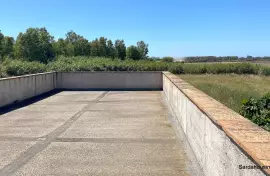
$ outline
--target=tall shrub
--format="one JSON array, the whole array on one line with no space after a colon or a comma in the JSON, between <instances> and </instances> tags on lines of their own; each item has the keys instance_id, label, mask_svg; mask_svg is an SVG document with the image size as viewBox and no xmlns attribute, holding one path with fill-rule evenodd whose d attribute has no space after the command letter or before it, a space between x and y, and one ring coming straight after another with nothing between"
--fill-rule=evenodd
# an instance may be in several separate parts
<instances>
[{"instance_id":1,"label":"tall shrub","mask_svg":"<svg viewBox=\"0 0 270 176\"><path fill-rule=\"evenodd\" d=\"M257 124L267 130L270 131L270 93L267 94L258 100L252 97L248 99L242 101L242 107L240 111L240 114L249 119L253 122Z\"/></svg>"}]
</instances>

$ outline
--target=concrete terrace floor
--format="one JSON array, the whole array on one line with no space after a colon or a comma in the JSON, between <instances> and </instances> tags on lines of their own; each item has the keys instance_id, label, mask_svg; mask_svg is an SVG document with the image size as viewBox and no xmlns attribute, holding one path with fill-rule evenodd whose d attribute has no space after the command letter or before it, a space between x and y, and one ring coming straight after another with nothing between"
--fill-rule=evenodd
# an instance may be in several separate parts
<instances>
[{"instance_id":1,"label":"concrete terrace floor","mask_svg":"<svg viewBox=\"0 0 270 176\"><path fill-rule=\"evenodd\" d=\"M155 176L174 175L202 175L200 168L184 138L183 139L173 127L173 122L170 118L170 113L162 99L162 92L158 91L112 91L108 92L96 91L64 91L24 107L11 111L0 116L0 175L33 176L49 175L70 176L77 175L81 176L96 175L108 175L112 176L125 175L151 175Z\"/></svg>"}]
</instances>

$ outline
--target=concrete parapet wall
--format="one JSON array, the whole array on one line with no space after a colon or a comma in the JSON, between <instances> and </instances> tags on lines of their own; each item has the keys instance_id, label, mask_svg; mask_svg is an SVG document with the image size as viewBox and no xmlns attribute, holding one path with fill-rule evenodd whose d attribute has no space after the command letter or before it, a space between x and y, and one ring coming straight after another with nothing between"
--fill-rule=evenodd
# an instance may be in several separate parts
<instances>
[{"instance_id":1,"label":"concrete parapet wall","mask_svg":"<svg viewBox=\"0 0 270 176\"><path fill-rule=\"evenodd\" d=\"M29 75L0 79L0 107L6 106L15 102L20 101L39 95L55 89L93 89L100 90L105 89L112 90L116 89L129 90L162 90L162 72L48 72L50 73L45 73Z\"/></svg>"},{"instance_id":2,"label":"concrete parapet wall","mask_svg":"<svg viewBox=\"0 0 270 176\"><path fill-rule=\"evenodd\" d=\"M270 166L270 133L264 130L243 117L187 83L182 80L178 77L168 72L164 72L163 77L163 91L168 103L172 110L180 128L182 128L203 170L205 175L214 176L241 175L249 176L262 175L269 175L270 171L269 169L241 169L239 165L246 166L252 166L256 165L265 166Z\"/></svg>"},{"instance_id":3,"label":"concrete parapet wall","mask_svg":"<svg viewBox=\"0 0 270 176\"><path fill-rule=\"evenodd\" d=\"M57 88L64 89L107 89L111 90L118 89L131 89L136 90L145 89L162 90L162 72L57 72Z\"/></svg>"},{"instance_id":4,"label":"concrete parapet wall","mask_svg":"<svg viewBox=\"0 0 270 176\"><path fill-rule=\"evenodd\" d=\"M8 105L15 102L24 100L44 93L52 90L56 88L56 81L55 83L56 76L55 72L47 72L49 73L45 73L29 75L14 77L0 79L0 107Z\"/></svg>"}]
</instances>

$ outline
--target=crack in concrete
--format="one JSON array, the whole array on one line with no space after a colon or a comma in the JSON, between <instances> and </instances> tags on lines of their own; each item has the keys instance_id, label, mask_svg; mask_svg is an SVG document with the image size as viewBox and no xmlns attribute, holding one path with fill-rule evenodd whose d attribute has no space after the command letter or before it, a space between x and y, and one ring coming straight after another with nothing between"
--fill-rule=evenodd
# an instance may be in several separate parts
<instances>
[{"instance_id":1,"label":"crack in concrete","mask_svg":"<svg viewBox=\"0 0 270 176\"><path fill-rule=\"evenodd\" d=\"M108 91L107 91L98 96L94 101L90 101L84 108L74 115L63 124L49 134L41 138L45 140L38 140L36 144L29 148L19 156L10 163L4 167L0 170L0 175L3 176L10 176L22 167L27 163L35 156L40 152L50 145L50 143L54 141L54 140L71 126L75 121L79 119L79 118L83 113L87 111L87 109L96 103L104 97L110 92Z\"/></svg>"}]
</instances>

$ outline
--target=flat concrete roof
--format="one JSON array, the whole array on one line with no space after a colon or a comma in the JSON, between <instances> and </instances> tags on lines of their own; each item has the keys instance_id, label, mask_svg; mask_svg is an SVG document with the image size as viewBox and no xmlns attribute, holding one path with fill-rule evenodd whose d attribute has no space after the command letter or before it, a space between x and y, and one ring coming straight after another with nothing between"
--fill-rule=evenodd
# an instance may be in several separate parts
<instances>
[{"instance_id":1,"label":"flat concrete roof","mask_svg":"<svg viewBox=\"0 0 270 176\"><path fill-rule=\"evenodd\" d=\"M9 112L0 116L0 175L32 176L47 175L78 175L82 176L95 175L151 175L155 176L174 175L203 175L196 160L191 157L190 149L185 140L178 137L179 134L174 130L169 119L169 112L163 101L162 92L157 91L64 91L34 103Z\"/></svg>"}]
</instances>

